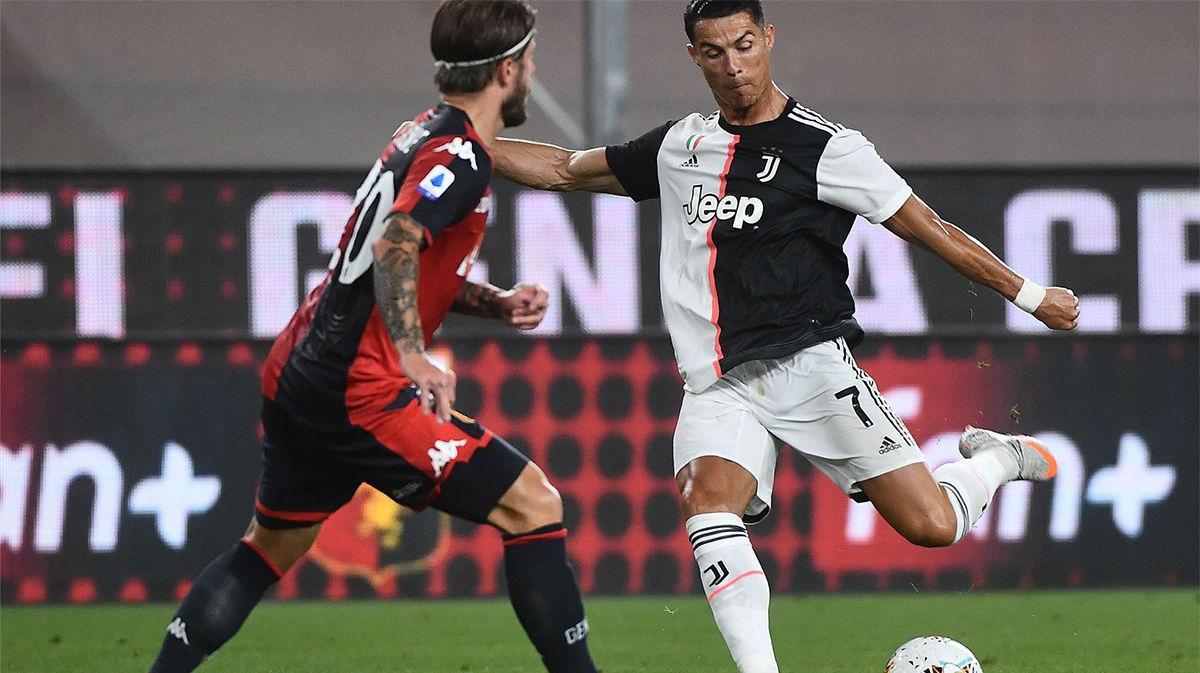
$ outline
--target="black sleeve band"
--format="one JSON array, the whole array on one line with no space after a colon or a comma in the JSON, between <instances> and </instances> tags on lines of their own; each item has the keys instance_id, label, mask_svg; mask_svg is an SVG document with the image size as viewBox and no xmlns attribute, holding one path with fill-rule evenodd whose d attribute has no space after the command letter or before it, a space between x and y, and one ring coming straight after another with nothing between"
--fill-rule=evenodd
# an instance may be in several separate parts
<instances>
[{"instance_id":1,"label":"black sleeve band","mask_svg":"<svg viewBox=\"0 0 1200 673\"><path fill-rule=\"evenodd\" d=\"M668 131L677 122L671 121L625 144L611 145L606 148L606 158L610 168L628 195L636 201L641 201L660 197L657 169L657 158L658 152Z\"/></svg>"}]
</instances>

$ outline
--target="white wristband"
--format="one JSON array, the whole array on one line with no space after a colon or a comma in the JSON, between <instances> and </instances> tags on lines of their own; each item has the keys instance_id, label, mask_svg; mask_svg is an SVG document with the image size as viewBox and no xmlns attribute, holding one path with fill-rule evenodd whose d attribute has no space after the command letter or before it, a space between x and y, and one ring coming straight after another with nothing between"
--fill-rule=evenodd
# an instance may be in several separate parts
<instances>
[{"instance_id":1,"label":"white wristband","mask_svg":"<svg viewBox=\"0 0 1200 673\"><path fill-rule=\"evenodd\" d=\"M1042 302L1046 295L1046 288L1026 278L1013 302L1018 307L1026 312L1031 314L1035 312Z\"/></svg>"}]
</instances>

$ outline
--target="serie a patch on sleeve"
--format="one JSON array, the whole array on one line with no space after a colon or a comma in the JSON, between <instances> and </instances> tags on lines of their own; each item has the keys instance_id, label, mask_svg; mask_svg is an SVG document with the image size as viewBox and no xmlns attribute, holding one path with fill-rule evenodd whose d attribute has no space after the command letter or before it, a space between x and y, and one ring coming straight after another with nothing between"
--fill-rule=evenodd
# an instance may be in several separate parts
<instances>
[{"instance_id":1,"label":"serie a patch on sleeve","mask_svg":"<svg viewBox=\"0 0 1200 673\"><path fill-rule=\"evenodd\" d=\"M427 175L421 181L418 186L418 190L425 199L432 201L437 201L446 191L455 180L455 176L453 172L445 166L441 165L434 165Z\"/></svg>"}]
</instances>

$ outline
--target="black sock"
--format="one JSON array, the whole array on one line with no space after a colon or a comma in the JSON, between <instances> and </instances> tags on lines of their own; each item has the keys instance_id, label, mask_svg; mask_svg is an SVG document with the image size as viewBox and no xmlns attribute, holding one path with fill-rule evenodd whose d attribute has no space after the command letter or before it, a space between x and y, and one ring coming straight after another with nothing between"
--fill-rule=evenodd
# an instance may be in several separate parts
<instances>
[{"instance_id":1,"label":"black sock","mask_svg":"<svg viewBox=\"0 0 1200 673\"><path fill-rule=\"evenodd\" d=\"M561 524L553 524L519 535L504 535L506 574L510 599L519 620L550 673L595 673L596 669L591 659L587 644L588 627L577 582L567 557L565 543L566 531Z\"/></svg>"},{"instance_id":2,"label":"black sock","mask_svg":"<svg viewBox=\"0 0 1200 673\"><path fill-rule=\"evenodd\" d=\"M150 673L190 673L236 633L268 588L280 578L277 570L244 539L210 563L196 579L168 627L162 647Z\"/></svg>"}]
</instances>

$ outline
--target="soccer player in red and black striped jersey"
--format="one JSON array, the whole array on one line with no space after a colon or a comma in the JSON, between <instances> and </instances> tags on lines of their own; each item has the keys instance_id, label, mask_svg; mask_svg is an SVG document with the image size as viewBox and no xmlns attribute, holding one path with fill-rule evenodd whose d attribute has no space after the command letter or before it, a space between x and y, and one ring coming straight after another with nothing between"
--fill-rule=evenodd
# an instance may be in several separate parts
<instances>
[{"instance_id":1,"label":"soccer player in red and black striped jersey","mask_svg":"<svg viewBox=\"0 0 1200 673\"><path fill-rule=\"evenodd\" d=\"M893 528L914 544L942 547L959 541L979 518L1000 484L1013 480L1045 481L1057 471L1053 456L1034 440L968 427L959 440L963 460L930 471L917 444L849 350L863 339L848 284L848 263L842 247L857 217L935 253L963 276L991 288L1053 329L1073 329L1078 316L1078 300L1067 288L1045 288L1011 270L980 243L927 207L859 132L829 120L778 89L771 76L770 55L776 38L758 0L689 0L684 13L688 55L703 75L719 110L677 118L628 143L575 152L543 144L502 140L493 148L499 172L517 182L542 189L595 191L661 201L662 243L660 269L663 309L686 390L674 439L674 465L689 537L715 620L741 673L778 673L768 627L769 585L744 527L769 512L776 457L781 444L795 448L853 499L870 501Z\"/></svg>"},{"instance_id":2,"label":"soccer player in red and black striped jersey","mask_svg":"<svg viewBox=\"0 0 1200 673\"><path fill-rule=\"evenodd\" d=\"M448 310L499 320L522 330L538 326L547 307L547 292L540 286L522 283L509 291L465 280L482 242L491 203L492 164L488 148L502 128L523 123L533 69L535 11L523 0L449 0L440 7L433 21L431 43L442 102L397 130L363 182L327 275L275 341L262 376L263 464L255 515L245 537L201 572L170 623L152 673L189 672L232 637L264 594L312 545L324 520L351 499L363 481L412 509L431 507L474 522L490 524L503 533L507 587L517 616L550 673L593 673L582 601L566 552L562 500L540 469L513 447L471 419L453 411L455 376L425 351Z\"/></svg>"}]
</instances>

